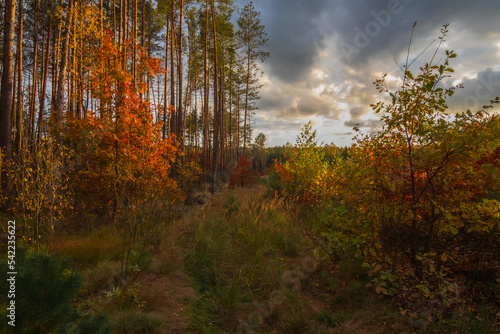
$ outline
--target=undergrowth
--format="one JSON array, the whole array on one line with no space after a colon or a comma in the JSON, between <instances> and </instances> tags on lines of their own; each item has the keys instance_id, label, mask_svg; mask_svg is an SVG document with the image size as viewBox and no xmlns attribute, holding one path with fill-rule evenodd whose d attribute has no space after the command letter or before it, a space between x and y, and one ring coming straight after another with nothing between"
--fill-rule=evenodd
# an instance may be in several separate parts
<instances>
[{"instance_id":1,"label":"undergrowth","mask_svg":"<svg viewBox=\"0 0 500 334\"><path fill-rule=\"evenodd\" d=\"M485 308L478 312L464 305L453 314L445 313L431 319L402 314L393 297L378 293L369 270L353 249L325 243L328 239L318 237L323 220L331 216L279 199L264 196L265 187L261 185L253 188L228 190L215 195L203 209L185 213L185 217L171 222L155 237L162 241L142 252L140 243L132 248L130 262L125 274L121 273L120 255L122 248L120 233L107 226L79 236L56 236L52 245L57 257L71 256L73 268L81 273L82 284L72 302L77 314L105 314L114 333L355 333L491 333L496 316Z\"/></svg>"},{"instance_id":2,"label":"undergrowth","mask_svg":"<svg viewBox=\"0 0 500 334\"><path fill-rule=\"evenodd\" d=\"M364 333L363 328L393 328L383 333L394 332L407 328L402 316L393 310L388 303L366 289L367 276L361 262L348 257L340 258L332 256L319 258L313 254L319 247L304 232L312 222L301 219L301 215L286 201L263 197L264 189L259 186L257 194L249 195L247 191L233 190L218 197L203 213L192 250L186 256L186 267L197 296L190 304L185 313L189 320L189 331L197 333L243 333L247 332L264 333ZM357 325L359 330L350 332Z\"/></svg>"}]
</instances>

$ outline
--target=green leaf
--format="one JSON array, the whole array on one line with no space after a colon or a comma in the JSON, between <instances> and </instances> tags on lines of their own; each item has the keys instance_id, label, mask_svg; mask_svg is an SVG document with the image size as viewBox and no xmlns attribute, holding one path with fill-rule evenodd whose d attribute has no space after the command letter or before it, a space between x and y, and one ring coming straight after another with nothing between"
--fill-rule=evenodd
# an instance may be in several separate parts
<instances>
[{"instance_id":1,"label":"green leaf","mask_svg":"<svg viewBox=\"0 0 500 334\"><path fill-rule=\"evenodd\" d=\"M449 228L451 233L454 235L457 235L458 233L458 231L455 227L451 226Z\"/></svg>"}]
</instances>

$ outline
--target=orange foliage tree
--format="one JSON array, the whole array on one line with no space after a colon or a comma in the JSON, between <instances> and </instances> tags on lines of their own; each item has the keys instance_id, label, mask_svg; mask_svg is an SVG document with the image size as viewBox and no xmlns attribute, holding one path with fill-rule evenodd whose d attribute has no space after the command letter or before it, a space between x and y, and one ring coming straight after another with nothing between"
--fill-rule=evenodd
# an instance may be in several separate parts
<instances>
[{"instance_id":1,"label":"orange foliage tree","mask_svg":"<svg viewBox=\"0 0 500 334\"><path fill-rule=\"evenodd\" d=\"M104 39L95 53L95 58L90 82L93 94L98 101L97 110L89 112L88 116L82 119L67 119L66 140L75 146L74 164L74 182L77 193L82 200L82 204L92 207L96 205L106 212L116 213L119 206L130 206L153 196L173 200L178 198L177 183L169 176L171 168L179 152L172 139L162 139L160 131L161 125L154 122L153 117L149 110L149 103L140 97L148 89L146 84L137 85L127 70L126 64L127 56L126 50L120 50L114 43L110 34ZM159 59L155 59L141 51L139 61L139 72L153 76L161 71Z\"/></svg>"},{"instance_id":2,"label":"orange foliage tree","mask_svg":"<svg viewBox=\"0 0 500 334\"><path fill-rule=\"evenodd\" d=\"M230 177L229 186L231 189L239 185L243 187L247 185L251 185L255 183L257 176L256 171L252 168L252 164L246 156L242 155L239 160L236 166L232 169Z\"/></svg>"}]
</instances>

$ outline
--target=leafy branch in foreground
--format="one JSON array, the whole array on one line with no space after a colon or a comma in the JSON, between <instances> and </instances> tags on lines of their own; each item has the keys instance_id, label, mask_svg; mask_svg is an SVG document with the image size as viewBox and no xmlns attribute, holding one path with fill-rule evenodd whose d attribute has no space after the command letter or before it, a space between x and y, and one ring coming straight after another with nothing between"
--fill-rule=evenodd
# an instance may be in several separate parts
<instances>
[{"instance_id":1,"label":"leafy branch in foreground","mask_svg":"<svg viewBox=\"0 0 500 334\"><path fill-rule=\"evenodd\" d=\"M420 68L420 73L415 76L405 64L403 81L399 90L391 94L392 103L381 102L371 105L375 112L380 113L384 125L381 131L358 137L352 153L356 166L355 176L358 181L355 186L351 183L350 200L359 205L363 218L370 226L373 238L368 244L372 254L377 253L379 259L390 264L395 269L400 255L406 256L414 267L416 276L422 279L425 272L439 271L443 265L450 266L452 258L454 262L470 261L480 265L488 265L487 258L493 250L494 235L498 235L498 202L483 200L487 179L475 162L499 146L499 116L487 114L487 109L474 112L469 111L451 116L446 113L448 107L446 101L460 85L448 88L441 87L442 80L454 72L449 63L457 55L452 51L446 51L444 61L440 64L427 63ZM374 82L379 92L386 91L385 77ZM445 37L448 29L446 24L442 30L441 42ZM491 103L499 103L497 98ZM430 258L435 265L430 266Z\"/></svg>"}]
</instances>

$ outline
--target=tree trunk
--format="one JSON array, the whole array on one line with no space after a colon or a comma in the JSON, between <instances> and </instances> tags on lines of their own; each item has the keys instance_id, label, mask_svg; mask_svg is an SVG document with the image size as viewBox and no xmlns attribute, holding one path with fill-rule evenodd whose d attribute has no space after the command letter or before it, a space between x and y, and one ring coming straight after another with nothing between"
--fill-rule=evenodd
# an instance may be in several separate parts
<instances>
[{"instance_id":1,"label":"tree trunk","mask_svg":"<svg viewBox=\"0 0 500 334\"><path fill-rule=\"evenodd\" d=\"M220 170L222 170L225 163L225 156L226 140L224 116L225 104L225 91L224 93L225 85L225 74L224 67L225 69L224 60L224 49L222 52L222 61L219 80L220 80L219 87L219 117L220 125L219 123L220 130L219 128L220 136Z\"/></svg>"},{"instance_id":2,"label":"tree trunk","mask_svg":"<svg viewBox=\"0 0 500 334\"><path fill-rule=\"evenodd\" d=\"M30 121L28 136L29 145L33 150L35 141L35 120L36 108L38 85L38 47L38 37L39 15L39 10L40 2L41 1L37 0L36 4L35 13L35 27L34 31L33 54L33 76L31 96L29 115Z\"/></svg>"},{"instance_id":3,"label":"tree trunk","mask_svg":"<svg viewBox=\"0 0 500 334\"><path fill-rule=\"evenodd\" d=\"M237 129L236 148L235 161L239 161L240 153L240 144L241 134L240 130L241 116L240 106L241 96L240 87L238 87L237 94L237 112L236 123Z\"/></svg>"},{"instance_id":4,"label":"tree trunk","mask_svg":"<svg viewBox=\"0 0 500 334\"><path fill-rule=\"evenodd\" d=\"M61 48L62 48L59 66L59 71L58 75L56 97L53 110L53 124L55 132L55 137L58 142L62 142L62 136L61 129L63 112L65 92L65 82L66 78L67 66L69 43L70 32L72 28L73 10L73 0L69 0L68 16L66 22L66 27L64 39Z\"/></svg>"},{"instance_id":5,"label":"tree trunk","mask_svg":"<svg viewBox=\"0 0 500 334\"><path fill-rule=\"evenodd\" d=\"M102 36L104 29L104 23L103 25L104 18L103 5L103 1L101 0L99 0L99 21L100 33Z\"/></svg>"},{"instance_id":6,"label":"tree trunk","mask_svg":"<svg viewBox=\"0 0 500 334\"><path fill-rule=\"evenodd\" d=\"M198 88L197 90L198 84L197 80L198 78L198 68L196 65L195 69L195 73L194 92L194 122L194 129L195 153L194 151L195 157L195 161L196 161L199 151L198 126L198 113L197 115L198 108L197 110L198 102Z\"/></svg>"},{"instance_id":7,"label":"tree trunk","mask_svg":"<svg viewBox=\"0 0 500 334\"><path fill-rule=\"evenodd\" d=\"M123 32L123 23L122 25L123 18L123 14L124 0L120 0L119 5L119 13L120 11L119 20L117 23L118 27L118 45L121 52L123 45L122 41L123 37L122 38Z\"/></svg>"},{"instance_id":8,"label":"tree trunk","mask_svg":"<svg viewBox=\"0 0 500 334\"><path fill-rule=\"evenodd\" d=\"M144 49L145 45L145 20L146 4L146 0L143 0L142 3L142 13L141 20L142 24L141 31L141 45Z\"/></svg>"},{"instance_id":9,"label":"tree trunk","mask_svg":"<svg viewBox=\"0 0 500 334\"><path fill-rule=\"evenodd\" d=\"M116 32L116 0L114 0L112 1L113 13L113 34L117 33ZM116 36L115 34L114 36ZM116 40L116 37L115 38Z\"/></svg>"},{"instance_id":10,"label":"tree trunk","mask_svg":"<svg viewBox=\"0 0 500 334\"><path fill-rule=\"evenodd\" d=\"M21 145L23 128L23 23L24 19L23 6L23 0L19 0L18 13L18 22L17 45L17 67L18 71L17 78L17 93L15 113L16 117L15 124L15 141L14 150L16 154L20 153L21 149Z\"/></svg>"},{"instance_id":11,"label":"tree trunk","mask_svg":"<svg viewBox=\"0 0 500 334\"><path fill-rule=\"evenodd\" d=\"M250 51L248 51L247 58L247 67L246 84L245 101L244 122L244 126L243 133L244 131L243 138L244 136L243 151L245 155L246 153L247 133L247 127L248 107L249 96L250 78L250 62L251 58L250 55Z\"/></svg>"},{"instance_id":12,"label":"tree trunk","mask_svg":"<svg viewBox=\"0 0 500 334\"><path fill-rule=\"evenodd\" d=\"M122 58L123 67L126 71L127 67L127 54L126 50L127 50L128 28L128 0L123 0L123 4L121 9L122 11L121 23L122 25L122 40L121 44L123 48L124 53L123 54L123 60Z\"/></svg>"},{"instance_id":13,"label":"tree trunk","mask_svg":"<svg viewBox=\"0 0 500 334\"><path fill-rule=\"evenodd\" d=\"M83 62L84 64L83 52L84 48L83 44L83 40L81 37L80 42L80 47L79 45L80 52L78 65L77 72L78 73L77 78L77 96L76 111L75 109L77 119L81 119L82 117L83 102L84 102L83 98L84 94L84 89L83 85L84 75Z\"/></svg>"},{"instance_id":14,"label":"tree trunk","mask_svg":"<svg viewBox=\"0 0 500 334\"><path fill-rule=\"evenodd\" d=\"M171 29L170 44L171 42L170 49L170 67L171 65L170 74L171 78L170 79L170 105L175 107L175 52L174 54L175 46L175 32L176 34L174 12L175 10L173 1L170 16ZM177 134L177 110L174 108L172 111L170 119L170 133Z\"/></svg>"},{"instance_id":15,"label":"tree trunk","mask_svg":"<svg viewBox=\"0 0 500 334\"><path fill-rule=\"evenodd\" d=\"M232 132L232 114L233 94L233 90L232 92L233 84L233 65L232 58L230 58L229 71L229 117L228 130L229 146L228 151L229 149L229 159L230 163L233 158L233 153Z\"/></svg>"},{"instance_id":16,"label":"tree trunk","mask_svg":"<svg viewBox=\"0 0 500 334\"><path fill-rule=\"evenodd\" d=\"M12 141L11 117L12 113L13 72L13 49L15 17L15 12L16 0L5 0L4 23L3 63L3 69L1 85L0 102L0 149L9 157L11 153Z\"/></svg>"},{"instance_id":17,"label":"tree trunk","mask_svg":"<svg viewBox=\"0 0 500 334\"><path fill-rule=\"evenodd\" d=\"M40 100L39 113L37 127L37 144L39 144L42 138L43 128L43 124L45 104L45 99L47 84L48 74L48 70L50 51L50 39L52 28L52 21L49 16L48 21L48 31L47 36L44 43L45 50L42 54L42 81L41 86L42 84L40 95ZM52 10L52 4L51 7Z\"/></svg>"},{"instance_id":18,"label":"tree trunk","mask_svg":"<svg viewBox=\"0 0 500 334\"><path fill-rule=\"evenodd\" d=\"M205 7L205 19L204 50L204 92L203 115L203 169L208 172L209 166L210 152L208 148L209 144L208 135L208 120L209 108L208 104L209 100L208 64L208 1L210 0L206 0Z\"/></svg>"},{"instance_id":19,"label":"tree trunk","mask_svg":"<svg viewBox=\"0 0 500 334\"><path fill-rule=\"evenodd\" d=\"M165 139L168 135L168 129L167 116L170 117L169 107L168 102L168 64L169 38L170 31L169 26L168 20L166 26L165 49L165 65L164 88L164 101L163 116L162 139ZM167 114L168 111L168 116Z\"/></svg>"},{"instance_id":20,"label":"tree trunk","mask_svg":"<svg viewBox=\"0 0 500 334\"><path fill-rule=\"evenodd\" d=\"M213 130L213 143L212 180L211 193L213 194L215 191L217 179L218 165L219 141L219 126L220 122L219 118L218 97L218 89L217 60L218 56L217 51L217 42L214 4L213 2L211 7L212 17L213 38L214 48L214 76L213 83L214 87L213 98L214 111Z\"/></svg>"},{"instance_id":21,"label":"tree trunk","mask_svg":"<svg viewBox=\"0 0 500 334\"><path fill-rule=\"evenodd\" d=\"M132 44L133 48L132 53L132 71L134 90L134 92L137 87L137 71L136 67L137 57L137 8L138 10L137 0L134 0L133 4L132 19Z\"/></svg>"},{"instance_id":22,"label":"tree trunk","mask_svg":"<svg viewBox=\"0 0 500 334\"><path fill-rule=\"evenodd\" d=\"M183 95L183 79L182 52L183 42L182 38L183 32L182 28L183 24L183 8L184 4L183 0L180 0L179 26L178 31L179 36L178 49L178 60L177 58L178 66L177 68L178 70L177 78L178 82L178 97L177 120L177 139L180 145L180 149L183 153L185 147L184 136L184 119L182 95Z\"/></svg>"}]
</instances>

